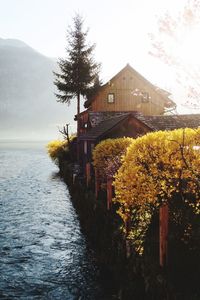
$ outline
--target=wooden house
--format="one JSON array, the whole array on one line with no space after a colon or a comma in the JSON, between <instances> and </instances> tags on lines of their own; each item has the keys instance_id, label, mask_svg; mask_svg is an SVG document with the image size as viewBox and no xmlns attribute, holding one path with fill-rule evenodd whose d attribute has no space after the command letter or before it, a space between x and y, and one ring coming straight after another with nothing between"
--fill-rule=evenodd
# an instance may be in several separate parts
<instances>
[{"instance_id":1,"label":"wooden house","mask_svg":"<svg viewBox=\"0 0 200 300\"><path fill-rule=\"evenodd\" d=\"M157 87L152 84L135 70L128 64L112 78L105 84L98 89L96 93L85 102L85 106L86 110L81 113L78 118L80 133L84 133L88 131L89 128L91 128L90 124L91 120L90 121L91 112L96 113L104 112L104 114L108 113L119 112L133 112L135 111L140 112L144 115L163 115L166 110L172 110L176 108L176 104L169 98L169 93Z\"/></svg>"},{"instance_id":2,"label":"wooden house","mask_svg":"<svg viewBox=\"0 0 200 300\"><path fill-rule=\"evenodd\" d=\"M85 106L86 110L79 114L78 118L80 134L78 138L78 144L80 163L84 171L88 162L92 162L92 149L102 140L108 138L114 138L126 136L131 137L137 137L155 129L165 129L170 125L167 120L169 120L171 116L163 116L165 111L176 107L175 103L169 98L169 93L160 89L152 84L141 75L128 64L123 69L106 83L98 89L96 93L85 102ZM164 127L160 126L162 122L164 122ZM172 120L169 121L173 124Z\"/></svg>"},{"instance_id":3,"label":"wooden house","mask_svg":"<svg viewBox=\"0 0 200 300\"><path fill-rule=\"evenodd\" d=\"M104 111L138 111L145 115L163 115L166 109L173 108L177 105L169 98L169 93L157 87L152 84L135 70L128 64L124 68L99 89L95 95L85 102L85 107L94 112Z\"/></svg>"},{"instance_id":4,"label":"wooden house","mask_svg":"<svg viewBox=\"0 0 200 300\"><path fill-rule=\"evenodd\" d=\"M91 118L95 119L96 123L88 129L88 131L79 137L81 158L81 162L82 166L85 170L87 163L92 161L92 151L95 146L101 141L108 138L129 137L135 138L143 135L149 132L161 130L170 130L189 127L190 128L196 128L200 126L200 114L182 115L149 116L145 116L138 112L116 112L109 115L108 113L99 113L101 112L95 113L93 111Z\"/></svg>"}]
</instances>

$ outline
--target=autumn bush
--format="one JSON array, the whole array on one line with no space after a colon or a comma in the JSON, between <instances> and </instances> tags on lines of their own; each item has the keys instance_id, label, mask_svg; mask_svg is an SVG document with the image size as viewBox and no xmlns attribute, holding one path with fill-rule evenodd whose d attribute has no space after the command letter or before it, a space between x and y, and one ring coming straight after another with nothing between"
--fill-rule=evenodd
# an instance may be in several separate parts
<instances>
[{"instance_id":1,"label":"autumn bush","mask_svg":"<svg viewBox=\"0 0 200 300\"><path fill-rule=\"evenodd\" d=\"M93 162L94 168L98 171L98 175L102 183L106 183L107 177L113 177L116 172L121 165L121 159L124 154L125 154L128 147L135 140L131 138L118 138L116 139L108 139L101 142L97 145L93 151Z\"/></svg>"},{"instance_id":2,"label":"autumn bush","mask_svg":"<svg viewBox=\"0 0 200 300\"><path fill-rule=\"evenodd\" d=\"M173 201L177 198L181 198L185 206L192 211L194 215L200 213L200 129L180 129L172 131L161 131L153 133L148 133L147 135L137 138L129 147L123 159L123 163L115 177L115 191L116 195L114 201L119 204L119 208L118 212L124 223L124 230L128 238L132 240L136 251L142 254L144 240L154 211L158 209L162 203Z\"/></svg>"},{"instance_id":3,"label":"autumn bush","mask_svg":"<svg viewBox=\"0 0 200 300\"><path fill-rule=\"evenodd\" d=\"M53 140L47 144L47 150L49 155L53 162L58 165L59 159L60 158L65 154L67 153L69 148L68 141L66 140Z\"/></svg>"}]
</instances>

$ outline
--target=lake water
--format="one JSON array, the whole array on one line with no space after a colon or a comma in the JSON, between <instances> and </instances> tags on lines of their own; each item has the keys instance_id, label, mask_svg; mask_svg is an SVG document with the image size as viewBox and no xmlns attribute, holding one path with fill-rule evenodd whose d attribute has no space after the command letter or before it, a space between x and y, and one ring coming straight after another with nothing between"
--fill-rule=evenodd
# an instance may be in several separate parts
<instances>
[{"instance_id":1,"label":"lake water","mask_svg":"<svg viewBox=\"0 0 200 300\"><path fill-rule=\"evenodd\" d=\"M101 283L98 269L96 265L94 255L81 232L77 215L71 203L67 187L57 175L58 170L49 159L43 146L35 143L28 144L0 143L0 150L0 299L51 299L68 300L75 299L79 300L88 299L111 299L106 293Z\"/></svg>"}]
</instances>

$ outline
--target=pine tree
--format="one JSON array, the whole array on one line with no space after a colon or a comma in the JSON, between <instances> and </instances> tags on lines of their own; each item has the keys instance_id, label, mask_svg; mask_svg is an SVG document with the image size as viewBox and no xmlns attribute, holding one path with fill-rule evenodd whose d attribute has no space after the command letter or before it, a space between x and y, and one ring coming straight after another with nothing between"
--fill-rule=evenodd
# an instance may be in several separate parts
<instances>
[{"instance_id":1,"label":"pine tree","mask_svg":"<svg viewBox=\"0 0 200 300\"><path fill-rule=\"evenodd\" d=\"M68 30L67 40L68 44L66 49L67 55L67 59L59 59L58 64L60 68L60 73L54 73L56 77L54 84L56 85L59 92L56 96L58 102L70 104L73 99L77 99L77 120L80 113L80 104L81 94L84 98L89 94L91 89L93 89L94 84L99 72L99 67L100 65L94 62L92 54L96 44L90 45L89 46L86 42L88 31L83 32L83 21L82 17L78 14L76 14L73 20L74 27ZM77 135L79 135L79 126L77 121Z\"/></svg>"},{"instance_id":2,"label":"pine tree","mask_svg":"<svg viewBox=\"0 0 200 300\"><path fill-rule=\"evenodd\" d=\"M102 85L102 81L99 78L99 76L98 73L93 82L93 84L86 94L86 100L84 104L84 107L87 108L90 106L93 96L94 96Z\"/></svg>"}]
</instances>

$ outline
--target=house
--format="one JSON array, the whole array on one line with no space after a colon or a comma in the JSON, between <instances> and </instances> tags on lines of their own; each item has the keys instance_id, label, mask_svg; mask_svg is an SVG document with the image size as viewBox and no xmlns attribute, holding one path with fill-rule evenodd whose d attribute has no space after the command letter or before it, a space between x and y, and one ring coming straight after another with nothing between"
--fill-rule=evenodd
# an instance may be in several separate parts
<instances>
[{"instance_id":1,"label":"house","mask_svg":"<svg viewBox=\"0 0 200 300\"><path fill-rule=\"evenodd\" d=\"M169 98L170 94L168 92L161 89L157 87L152 84L135 70L128 64L112 78L105 84L98 89L96 93L92 96L85 102L85 106L86 110L80 114L78 119L80 131L81 133L85 133L90 127L90 112L105 112L130 112L136 111L140 112L144 115L163 115L166 110L172 110L176 108L176 104Z\"/></svg>"},{"instance_id":2,"label":"house","mask_svg":"<svg viewBox=\"0 0 200 300\"><path fill-rule=\"evenodd\" d=\"M188 127L193 128L200 126L200 115L164 115L165 110L174 110L176 105L169 97L169 93L160 89L152 84L130 66L126 65L123 69L105 84L89 99L85 103L86 110L81 113L78 118L80 133L78 140L79 157L82 168L86 171L86 165L92 161L92 149L101 141L108 138L129 137L137 137L152 131L163 130L169 130Z\"/></svg>"},{"instance_id":3,"label":"house","mask_svg":"<svg viewBox=\"0 0 200 300\"><path fill-rule=\"evenodd\" d=\"M95 95L85 102L85 107L95 112L100 111L140 111L144 115L160 115L164 114L166 108L173 108L177 105L169 98L169 93L157 87L152 84L135 70L128 64L124 68L99 89Z\"/></svg>"},{"instance_id":4,"label":"house","mask_svg":"<svg viewBox=\"0 0 200 300\"><path fill-rule=\"evenodd\" d=\"M101 141L108 138L129 137L135 138L139 136L143 135L149 132L163 130L171 130L181 128L196 128L200 126L200 114L180 115L151 116L146 116L138 112L111 112L109 117L108 113L101 112L94 113L93 111L92 115L93 119L97 121L86 133L82 134L79 138L80 144L80 148L82 164L83 168L85 169L87 163L92 161L92 151L95 146Z\"/></svg>"}]
</instances>

